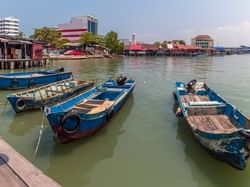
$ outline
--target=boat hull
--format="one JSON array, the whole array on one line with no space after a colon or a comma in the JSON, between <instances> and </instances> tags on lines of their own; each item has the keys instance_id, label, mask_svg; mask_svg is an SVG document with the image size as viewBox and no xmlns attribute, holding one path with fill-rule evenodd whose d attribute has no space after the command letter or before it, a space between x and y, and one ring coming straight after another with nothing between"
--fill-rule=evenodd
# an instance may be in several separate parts
<instances>
[{"instance_id":1,"label":"boat hull","mask_svg":"<svg viewBox=\"0 0 250 187\"><path fill-rule=\"evenodd\" d=\"M246 145L246 140L237 136L233 136L230 138L212 139L200 136L198 133L193 132L197 140L204 149L212 156L218 160L223 161L235 168L240 170L244 170L247 164L247 161L249 157L249 153L248 148Z\"/></svg>"},{"instance_id":2,"label":"boat hull","mask_svg":"<svg viewBox=\"0 0 250 187\"><path fill-rule=\"evenodd\" d=\"M21 97L14 95L7 96L7 98L15 112L17 113L26 111L31 110L40 109L45 106L51 106L66 99L75 95L81 94L82 92L86 91L94 86L94 84L95 83L84 86L81 86L81 85L77 88L73 90L64 93L64 94L51 97L49 97L46 99L42 100L40 99L38 100L33 97L32 98L26 97ZM21 106L18 106L18 103L21 103ZM40 87L36 88L39 89Z\"/></svg>"},{"instance_id":3,"label":"boat hull","mask_svg":"<svg viewBox=\"0 0 250 187\"><path fill-rule=\"evenodd\" d=\"M80 123L80 127L78 131L74 133L70 134L64 131L62 124L63 116L65 116L65 114L58 114L52 113L48 115L47 116L47 117L54 132L59 143L67 143L72 141L78 139L85 137L90 136L94 134L104 126L113 117L115 113L119 111L119 110L126 101L131 95L134 89L134 86L127 94L124 98L119 101L112 109L111 111L100 114L96 119L88 120L81 120Z\"/></svg>"},{"instance_id":4,"label":"boat hull","mask_svg":"<svg viewBox=\"0 0 250 187\"><path fill-rule=\"evenodd\" d=\"M72 73L70 72L63 72L65 73L46 74L41 74L41 76L31 77L33 76L26 77L16 76L12 77L4 76L0 76L0 89L22 89L35 87L55 82L62 80L68 79L72 77Z\"/></svg>"},{"instance_id":5,"label":"boat hull","mask_svg":"<svg viewBox=\"0 0 250 187\"><path fill-rule=\"evenodd\" d=\"M250 136L249 132L250 122L248 118L233 105L227 101L208 87L195 91L200 94L194 94L194 89L187 93L187 91L184 83L178 82L176 84L176 88L173 94L174 97L179 106L176 113L177 117L185 117L190 129L201 146L212 156L217 159L225 162L236 169L243 170L245 169L249 155L249 149L248 145Z\"/></svg>"}]
</instances>

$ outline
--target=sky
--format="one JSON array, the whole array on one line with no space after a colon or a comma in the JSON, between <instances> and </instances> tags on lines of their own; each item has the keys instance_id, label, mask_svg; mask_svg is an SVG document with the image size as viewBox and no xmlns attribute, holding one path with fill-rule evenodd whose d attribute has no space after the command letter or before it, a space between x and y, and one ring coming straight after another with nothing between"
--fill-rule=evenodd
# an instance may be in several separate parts
<instances>
[{"instance_id":1,"label":"sky","mask_svg":"<svg viewBox=\"0 0 250 187\"><path fill-rule=\"evenodd\" d=\"M191 38L199 34L209 34L215 41L215 45L218 46L236 47L242 45L250 45L250 0L156 0L72 0L0 0L0 17L14 16L20 19L20 30L28 36L33 32L34 28L46 26L55 26L59 23L68 22L72 16L89 15L95 15L99 21L99 28L98 32L103 35L112 30L118 32L120 38L127 39L131 38L132 33L136 33L136 40L143 42L150 42L179 39L182 39L189 43L191 42Z\"/></svg>"}]
</instances>

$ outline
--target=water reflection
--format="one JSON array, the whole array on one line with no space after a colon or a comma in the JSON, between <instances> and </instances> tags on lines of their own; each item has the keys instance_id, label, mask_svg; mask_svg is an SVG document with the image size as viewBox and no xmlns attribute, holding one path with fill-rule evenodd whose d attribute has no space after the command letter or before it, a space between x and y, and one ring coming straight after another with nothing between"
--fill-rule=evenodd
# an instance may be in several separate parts
<instances>
[{"instance_id":1,"label":"water reflection","mask_svg":"<svg viewBox=\"0 0 250 187\"><path fill-rule=\"evenodd\" d=\"M8 113L14 114L13 115L13 119L9 126L9 128L8 132L11 134L19 136L23 136L27 134L32 132L33 129L37 127L40 123L42 118L42 112L38 110L39 111L32 111L24 112L16 114L15 113L11 108L10 110L12 111ZM28 123L27 121L28 118Z\"/></svg>"},{"instance_id":2,"label":"water reflection","mask_svg":"<svg viewBox=\"0 0 250 187\"><path fill-rule=\"evenodd\" d=\"M89 174L96 164L101 161L112 157L119 137L125 130L121 130L122 126L126 120L132 109L134 100L132 95L127 101L123 107L111 121L104 128L99 131L93 136L84 139L78 140L68 144L64 145L59 144L55 143L51 154L49 160L49 167L46 173L52 176L56 174L55 180L61 182L65 186L73 187L83 186L91 182L91 178Z\"/></svg>"},{"instance_id":3,"label":"water reflection","mask_svg":"<svg viewBox=\"0 0 250 187\"><path fill-rule=\"evenodd\" d=\"M178 126L177 131L176 139L182 141L184 145L185 157L185 161L190 167L192 172L193 180L199 184L197 185L201 187L208 186L219 186L236 187L234 186L248 187L250 184L248 173L249 168L243 171L239 171L235 169L223 162L216 160L205 151L196 140L191 131L187 122L184 118L178 118L177 123Z\"/></svg>"}]
</instances>

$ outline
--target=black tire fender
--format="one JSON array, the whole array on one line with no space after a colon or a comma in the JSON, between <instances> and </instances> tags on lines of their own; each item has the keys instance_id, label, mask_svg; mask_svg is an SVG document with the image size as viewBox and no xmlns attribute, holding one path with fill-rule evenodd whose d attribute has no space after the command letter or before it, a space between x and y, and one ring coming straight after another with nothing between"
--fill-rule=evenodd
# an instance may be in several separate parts
<instances>
[{"instance_id":1,"label":"black tire fender","mask_svg":"<svg viewBox=\"0 0 250 187\"><path fill-rule=\"evenodd\" d=\"M61 123L63 131L68 134L73 134L77 132L78 130L79 132L80 126L81 118L78 114L74 113L69 113L65 115L62 120L62 123ZM75 127L71 129L70 129L66 127L68 120L75 120Z\"/></svg>"},{"instance_id":2,"label":"black tire fender","mask_svg":"<svg viewBox=\"0 0 250 187\"><path fill-rule=\"evenodd\" d=\"M19 97L16 101L16 108L19 112L20 111L24 110L26 106L25 101L24 99L20 98Z\"/></svg>"}]
</instances>

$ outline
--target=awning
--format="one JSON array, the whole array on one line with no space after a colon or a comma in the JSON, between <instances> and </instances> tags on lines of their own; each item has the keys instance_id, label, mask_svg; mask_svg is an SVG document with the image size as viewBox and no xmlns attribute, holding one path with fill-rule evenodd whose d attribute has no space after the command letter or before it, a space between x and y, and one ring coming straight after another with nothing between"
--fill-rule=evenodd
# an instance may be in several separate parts
<instances>
[{"instance_id":1,"label":"awning","mask_svg":"<svg viewBox=\"0 0 250 187\"><path fill-rule=\"evenodd\" d=\"M0 42L6 43L7 41L8 43L8 40L3 38L0 38Z\"/></svg>"},{"instance_id":2,"label":"awning","mask_svg":"<svg viewBox=\"0 0 250 187\"><path fill-rule=\"evenodd\" d=\"M64 46L77 46L75 47L82 45L79 43L65 43Z\"/></svg>"}]
</instances>

